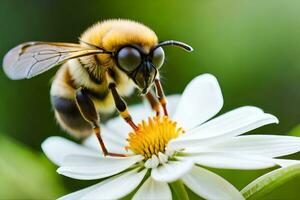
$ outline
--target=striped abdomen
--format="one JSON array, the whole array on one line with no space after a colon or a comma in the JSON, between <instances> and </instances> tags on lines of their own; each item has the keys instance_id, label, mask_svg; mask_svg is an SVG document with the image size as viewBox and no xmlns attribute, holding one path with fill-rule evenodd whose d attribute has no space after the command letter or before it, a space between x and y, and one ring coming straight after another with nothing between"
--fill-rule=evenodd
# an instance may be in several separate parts
<instances>
[{"instance_id":1,"label":"striped abdomen","mask_svg":"<svg viewBox=\"0 0 300 200\"><path fill-rule=\"evenodd\" d=\"M52 83L50 94L51 94L51 102L55 111L55 115L59 124L68 132L73 135L80 138L85 137L92 132L91 126L84 119L78 109L75 100L75 96L77 89L82 88L88 93L94 104L96 109L100 113L112 113L115 109L113 98L108 88L108 82L104 71L100 74L97 77L88 71L89 68L85 68L84 60L73 59L60 67ZM111 76L116 83L119 93L123 96L128 96L133 92L134 86L131 80L122 72L114 67L109 68ZM99 73L102 71L98 69Z\"/></svg>"}]
</instances>

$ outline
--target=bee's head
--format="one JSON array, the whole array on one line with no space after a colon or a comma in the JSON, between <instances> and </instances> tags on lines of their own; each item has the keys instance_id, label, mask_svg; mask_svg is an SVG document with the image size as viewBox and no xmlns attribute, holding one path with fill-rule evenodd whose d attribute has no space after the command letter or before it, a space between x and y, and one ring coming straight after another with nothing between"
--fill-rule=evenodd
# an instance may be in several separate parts
<instances>
[{"instance_id":1,"label":"bee's head","mask_svg":"<svg viewBox=\"0 0 300 200\"><path fill-rule=\"evenodd\" d=\"M164 62L165 58L165 54L162 46L173 45L180 47L187 51L193 51L192 47L180 42L171 40L169 41L162 42L154 46L147 52L142 49L146 49L135 45L127 45L123 46L117 50L114 54L115 61L118 67L128 75L134 82L140 90L141 90L142 94L146 94L149 90L155 79L158 74L158 70L160 69Z\"/></svg>"},{"instance_id":2,"label":"bee's head","mask_svg":"<svg viewBox=\"0 0 300 200\"><path fill-rule=\"evenodd\" d=\"M126 45L117 50L114 56L117 67L119 68L129 76L140 90L142 94L146 94L154 81L158 73L159 68L163 65L165 57L164 51L163 51L162 47L158 46L152 49L148 52L142 51L144 50L134 45Z\"/></svg>"}]
</instances>

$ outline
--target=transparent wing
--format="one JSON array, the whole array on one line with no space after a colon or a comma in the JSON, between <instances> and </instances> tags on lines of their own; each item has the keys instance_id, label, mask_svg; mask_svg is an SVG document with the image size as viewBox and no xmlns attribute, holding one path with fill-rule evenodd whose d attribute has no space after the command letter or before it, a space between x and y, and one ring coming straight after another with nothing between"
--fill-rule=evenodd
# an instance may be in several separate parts
<instances>
[{"instance_id":1,"label":"transparent wing","mask_svg":"<svg viewBox=\"0 0 300 200\"><path fill-rule=\"evenodd\" d=\"M79 44L66 43L46 42L27 42L17 46L9 51L5 56L3 62L3 67L5 72L8 77L15 80L27 78L28 79L32 77L40 74L52 68L65 62L70 59L84 56L102 53L105 51L95 48L87 48L83 47Z\"/></svg>"}]
</instances>

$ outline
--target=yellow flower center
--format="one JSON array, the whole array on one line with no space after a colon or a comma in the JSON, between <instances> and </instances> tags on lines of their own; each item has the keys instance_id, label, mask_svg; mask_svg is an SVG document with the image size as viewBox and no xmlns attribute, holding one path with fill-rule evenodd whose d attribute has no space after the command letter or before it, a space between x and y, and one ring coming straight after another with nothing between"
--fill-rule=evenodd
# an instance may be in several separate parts
<instances>
[{"instance_id":1,"label":"yellow flower center","mask_svg":"<svg viewBox=\"0 0 300 200\"><path fill-rule=\"evenodd\" d=\"M136 154L144 155L145 160L152 157L153 154L157 156L159 152L164 153L167 145L170 140L175 138L184 133L183 129L177 127L177 123L173 121L166 116L161 117L156 117L148 118L148 122L143 120L138 126L138 130L129 133L128 139L128 145L125 149L129 149Z\"/></svg>"}]
</instances>

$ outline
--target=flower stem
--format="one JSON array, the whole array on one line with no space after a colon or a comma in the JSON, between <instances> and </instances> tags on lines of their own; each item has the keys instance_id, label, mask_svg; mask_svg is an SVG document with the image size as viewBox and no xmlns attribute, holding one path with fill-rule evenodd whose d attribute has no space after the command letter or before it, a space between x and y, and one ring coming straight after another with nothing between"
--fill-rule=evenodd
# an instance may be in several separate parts
<instances>
[{"instance_id":1,"label":"flower stem","mask_svg":"<svg viewBox=\"0 0 300 200\"><path fill-rule=\"evenodd\" d=\"M184 200L189 200L189 197L186 190L184 185L181 180L177 180L177 181L170 183L170 184L174 197L173 199Z\"/></svg>"}]
</instances>

